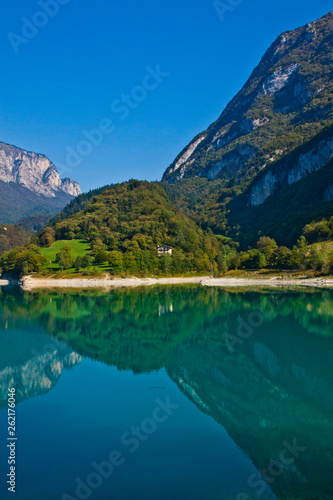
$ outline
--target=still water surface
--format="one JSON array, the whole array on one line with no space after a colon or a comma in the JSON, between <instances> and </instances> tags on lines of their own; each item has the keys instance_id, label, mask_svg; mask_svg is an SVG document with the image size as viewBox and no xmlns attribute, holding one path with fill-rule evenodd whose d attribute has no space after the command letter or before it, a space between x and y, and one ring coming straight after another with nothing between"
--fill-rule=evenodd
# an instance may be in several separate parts
<instances>
[{"instance_id":1,"label":"still water surface","mask_svg":"<svg viewBox=\"0 0 333 500\"><path fill-rule=\"evenodd\" d=\"M97 292L48 292L26 293L13 289L2 289L0 297L0 497L21 500L170 500L244 500L261 499L318 500L333 499L333 312L332 293L327 291L227 291L194 286L179 286ZM7 492L7 387L16 388L16 495Z\"/></svg>"}]
</instances>

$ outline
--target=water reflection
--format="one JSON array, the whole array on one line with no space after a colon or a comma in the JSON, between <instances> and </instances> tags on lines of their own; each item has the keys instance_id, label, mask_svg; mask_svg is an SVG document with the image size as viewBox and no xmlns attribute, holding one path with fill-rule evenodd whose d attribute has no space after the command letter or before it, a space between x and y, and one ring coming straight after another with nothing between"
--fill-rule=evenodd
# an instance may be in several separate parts
<instances>
[{"instance_id":1,"label":"water reflection","mask_svg":"<svg viewBox=\"0 0 333 500\"><path fill-rule=\"evenodd\" d=\"M22 325L15 327L7 317L4 322L4 329L0 329L0 409L7 406L7 395L8 387L16 387L16 401L20 402L31 397L46 393L56 384L64 368L72 368L81 362L81 356L73 351L70 347L45 334L42 329L22 320Z\"/></svg>"},{"instance_id":2,"label":"water reflection","mask_svg":"<svg viewBox=\"0 0 333 500\"><path fill-rule=\"evenodd\" d=\"M12 293L2 290L0 297L0 313L3 329L1 333L0 388L3 400L11 376L21 389L21 399L49 390L58 379L63 367L75 365L84 356L136 373L150 372L165 367L169 376L195 405L222 425L237 444L251 459L261 474L249 476L248 487L238 499L272 497L268 484L277 497L283 499L333 499L332 469L333 463L333 380L332 367L333 353L332 320L333 315L332 296L330 292L268 292L227 292L223 290L189 286L185 287L119 290L106 294L96 292L74 293ZM18 354L10 342L20 347ZM44 351L47 344L55 347Z\"/></svg>"}]
</instances>

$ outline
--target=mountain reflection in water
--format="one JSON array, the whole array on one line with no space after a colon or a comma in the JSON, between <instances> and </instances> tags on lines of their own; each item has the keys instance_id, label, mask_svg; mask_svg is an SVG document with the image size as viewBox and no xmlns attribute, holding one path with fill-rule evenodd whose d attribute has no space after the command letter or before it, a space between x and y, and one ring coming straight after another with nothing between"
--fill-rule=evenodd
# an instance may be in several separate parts
<instances>
[{"instance_id":1,"label":"mountain reflection in water","mask_svg":"<svg viewBox=\"0 0 333 500\"><path fill-rule=\"evenodd\" d=\"M4 289L0 291L0 315L1 321L0 344L0 404L5 407L8 385L12 380L18 388L18 398L22 400L49 391L60 377L63 368L73 367L86 357L138 374L147 373L165 368L169 376L193 404L224 427L233 440L251 460L261 474L250 479L248 498L275 498L271 492L281 499L333 499L333 376L332 293L328 291L231 291L193 286L113 290L107 294L95 291L76 293L46 292L26 293Z\"/></svg>"}]
</instances>

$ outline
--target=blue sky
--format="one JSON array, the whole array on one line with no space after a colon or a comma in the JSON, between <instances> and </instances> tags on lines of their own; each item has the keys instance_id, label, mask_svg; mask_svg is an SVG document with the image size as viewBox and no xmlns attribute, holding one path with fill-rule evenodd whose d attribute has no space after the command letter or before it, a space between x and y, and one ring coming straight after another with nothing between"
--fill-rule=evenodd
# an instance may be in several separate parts
<instances>
[{"instance_id":1,"label":"blue sky","mask_svg":"<svg viewBox=\"0 0 333 500\"><path fill-rule=\"evenodd\" d=\"M212 0L149 0L118 2L111 0L16 0L2 4L0 31L2 70L0 82L0 140L28 150L45 154L55 163L63 177L68 176L80 182L83 191L110 183L135 178L153 180L160 179L165 169L188 142L217 118L227 103L243 85L267 48L281 32L293 29L325 15L332 7L331 0L219 0L227 6L225 13L217 12Z\"/></svg>"}]
</instances>

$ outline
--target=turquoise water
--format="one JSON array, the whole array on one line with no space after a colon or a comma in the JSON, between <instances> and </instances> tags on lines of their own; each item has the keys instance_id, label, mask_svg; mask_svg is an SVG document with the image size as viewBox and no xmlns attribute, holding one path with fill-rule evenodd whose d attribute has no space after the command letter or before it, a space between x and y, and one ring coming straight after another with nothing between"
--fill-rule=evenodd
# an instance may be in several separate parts
<instances>
[{"instance_id":1,"label":"turquoise water","mask_svg":"<svg viewBox=\"0 0 333 500\"><path fill-rule=\"evenodd\" d=\"M333 499L333 376L332 293L327 291L227 291L194 286L115 290L107 294L95 291L76 293L48 292L26 293L13 289L2 289L0 297L0 497L21 500L85 499L108 500L164 500ZM16 389L16 494L7 491L7 402L8 386Z\"/></svg>"}]
</instances>

